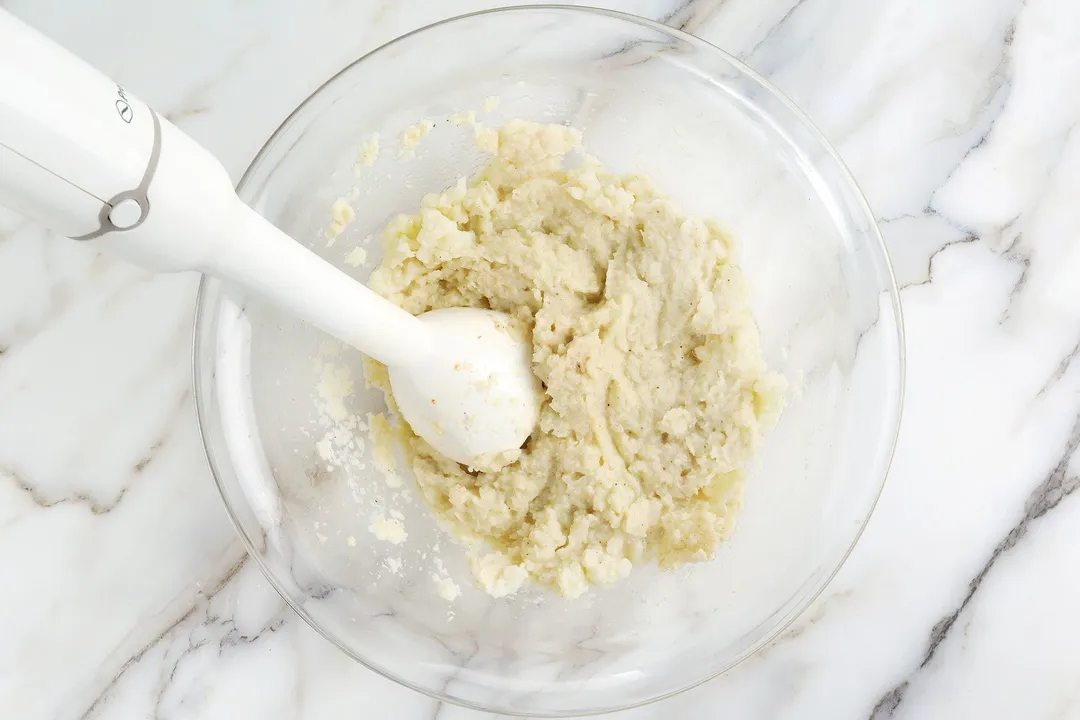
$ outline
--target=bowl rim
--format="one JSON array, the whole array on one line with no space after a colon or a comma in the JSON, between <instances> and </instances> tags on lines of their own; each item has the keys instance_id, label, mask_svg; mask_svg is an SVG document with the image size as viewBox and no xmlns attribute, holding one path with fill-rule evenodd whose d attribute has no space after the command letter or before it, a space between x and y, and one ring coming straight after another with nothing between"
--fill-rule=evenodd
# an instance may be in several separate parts
<instances>
[{"instance_id":1,"label":"bowl rim","mask_svg":"<svg viewBox=\"0 0 1080 720\"><path fill-rule=\"evenodd\" d=\"M725 674L775 641L818 599L847 561L864 532L878 504L893 462L902 421L906 386L906 337L900 294L891 260L876 218L861 188L834 146L813 122L785 93L743 61L712 43L685 31L654 20L621 11L582 5L550 4L527 4L491 8L445 18L400 35L359 56L323 82L297 105L266 140L251 160L236 186L239 195L252 180L254 170L285 129L316 97L360 63L418 34L463 20L498 14L527 13L536 11L603 16L663 33L708 52L718 54L782 103L817 140L838 169L841 182L847 185L859 207L869 221L873 245L883 262L885 287L896 326L897 368L896 423L881 455L883 461L876 491L862 520L835 566L803 600L793 606L773 628L721 667L679 687L656 696L628 704L589 709L528 714L514 709L489 707L422 686L385 669L352 651L325 629L290 595L264 560L230 502L213 458L204 420L207 404L200 389L200 331L209 318L205 316L211 284L217 281L204 275L200 278L194 309L192 352L192 394L204 456L229 518L247 551L269 583L287 604L305 623L339 650L366 668L402 686L444 703L482 712L496 712L511 716L559 718L609 714L641 707L674 697Z\"/></svg>"}]
</instances>

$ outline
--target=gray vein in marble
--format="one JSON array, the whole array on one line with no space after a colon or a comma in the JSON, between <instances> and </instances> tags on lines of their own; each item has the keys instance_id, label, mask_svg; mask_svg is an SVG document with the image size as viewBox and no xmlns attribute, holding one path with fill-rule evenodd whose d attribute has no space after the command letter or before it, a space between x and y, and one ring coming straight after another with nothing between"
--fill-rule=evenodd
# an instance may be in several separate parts
<instances>
[{"instance_id":1,"label":"gray vein in marble","mask_svg":"<svg viewBox=\"0 0 1080 720\"><path fill-rule=\"evenodd\" d=\"M933 280L933 265L936 258L944 251L955 246L974 243L979 241L979 236L970 232L962 238L945 243L932 252L927 261L925 279L906 283L899 286L899 290L904 290L908 288L930 284Z\"/></svg>"},{"instance_id":2,"label":"gray vein in marble","mask_svg":"<svg viewBox=\"0 0 1080 720\"><path fill-rule=\"evenodd\" d=\"M948 217L931 206L927 205L918 214L912 213L906 213L889 217L883 217L876 220L880 226L906 219L908 220L928 218L936 218L943 221L953 228L969 235L975 234L970 228Z\"/></svg>"},{"instance_id":3,"label":"gray vein in marble","mask_svg":"<svg viewBox=\"0 0 1080 720\"><path fill-rule=\"evenodd\" d=\"M590 626L589 634L573 643L577 656L587 656L589 659L576 659L567 664L566 668L558 671L555 675L557 680L578 679L578 674L589 666L604 659L605 653L598 649L585 648L584 644L595 640L600 633L599 619Z\"/></svg>"},{"instance_id":4,"label":"gray vein in marble","mask_svg":"<svg viewBox=\"0 0 1080 720\"><path fill-rule=\"evenodd\" d=\"M79 720L89 720L100 715L108 704L111 692L128 670L141 660L148 652L159 644L172 632L181 626L195 614L204 603L211 599L229 583L245 565L247 558L246 552L241 558L228 567L223 575L208 592L200 593L181 615L166 626L154 637L125 660L119 669L111 679L100 691L92 701L86 711L79 715ZM169 677L159 689L155 704L156 708L160 703L161 697L175 676L175 671L180 660L198 648L190 645L180 655L174 664ZM224 647L223 639L218 647Z\"/></svg>"},{"instance_id":5,"label":"gray vein in marble","mask_svg":"<svg viewBox=\"0 0 1080 720\"><path fill-rule=\"evenodd\" d=\"M1069 352L1061 361L1037 393L1036 398L1042 397L1052 389L1065 375L1071 366L1073 361L1080 355L1080 339Z\"/></svg>"},{"instance_id":6,"label":"gray vein in marble","mask_svg":"<svg viewBox=\"0 0 1080 720\"><path fill-rule=\"evenodd\" d=\"M952 245L970 243L980 239L980 233L947 217L935 207L935 199L939 191L944 188L976 150L986 145L997 120L1005 110L1012 87L1011 69L1012 55L1011 50L1017 22L1024 5L1023 0L1002 32L999 60L985 80L986 87L974 104L966 121L950 128L950 133L935 140L934 145L941 141L962 141L957 149L961 154L932 185L920 215L938 217L965 234L961 238L946 242L935 249L928 258L924 278L914 282L901 282L900 289L932 282L932 263L939 253ZM857 128L870 121L879 108L879 102L869 102L846 123L846 127L829 133L835 143L854 133ZM751 56L764 46L779 29L802 8L810 6L806 0L799 0L787 13L747 55ZM898 219L920 217L912 212L880 219L879 224L885 225ZM1012 225L1011 220L999 229L1002 234ZM775 66L768 75L777 70ZM974 137L964 138L974 133Z\"/></svg>"},{"instance_id":7,"label":"gray vein in marble","mask_svg":"<svg viewBox=\"0 0 1080 720\"><path fill-rule=\"evenodd\" d=\"M1008 55L1007 48L1002 61L992 73L989 79L990 84L982 99L978 100L971 109L971 115L965 123L948 134L937 138L932 142L955 141L961 149L959 157L935 183L925 202L924 214L933 214L943 216L934 205L937 195L949 182L976 150L985 146L996 122L1004 112L1012 89L1011 82L1007 74L1000 70ZM873 105L868 105L865 111L844 129L836 133L837 141L854 133L859 126L871 120L877 108ZM965 138L973 133L975 137ZM954 221L944 218L955 225Z\"/></svg>"},{"instance_id":8,"label":"gray vein in marble","mask_svg":"<svg viewBox=\"0 0 1080 720\"><path fill-rule=\"evenodd\" d=\"M852 587L829 594L826 598L814 604L806 614L797 618L795 623L790 629L760 652L763 656L772 648L782 643L795 640L821 621L831 609L853 595L855 591Z\"/></svg>"},{"instance_id":9,"label":"gray vein in marble","mask_svg":"<svg viewBox=\"0 0 1080 720\"><path fill-rule=\"evenodd\" d=\"M970 582L966 594L955 610L938 621L931 630L922 661L898 683L881 697L870 713L869 720L886 720L892 717L903 701L912 683L916 682L935 656L940 646L948 638L956 623L967 608L999 558L1024 538L1032 524L1054 509L1080 486L1080 477L1067 475L1070 460L1080 446L1080 413L1075 419L1059 461L1043 482L1031 492L1025 505L1025 513L994 549L982 568Z\"/></svg>"},{"instance_id":10,"label":"gray vein in marble","mask_svg":"<svg viewBox=\"0 0 1080 720\"><path fill-rule=\"evenodd\" d=\"M232 626L218 641L218 649L222 651L226 648L252 644L267 635L275 633L283 627L285 622L293 615L290 609L288 614L280 613L270 622L253 634L249 635L243 633L235 627L233 621L228 619L223 621L223 626ZM208 621L212 619L217 621L222 619L218 617L207 617Z\"/></svg>"},{"instance_id":11,"label":"gray vein in marble","mask_svg":"<svg viewBox=\"0 0 1080 720\"><path fill-rule=\"evenodd\" d=\"M741 54L740 57L746 58L753 55L773 37L775 33L784 27L787 22L791 19L800 8L807 4L809 0L796 0L788 10L769 30L764 36L747 51Z\"/></svg>"},{"instance_id":12,"label":"gray vein in marble","mask_svg":"<svg viewBox=\"0 0 1080 720\"><path fill-rule=\"evenodd\" d=\"M452 713L461 709L457 706L439 701L436 701L434 712L431 716L431 720L440 720L440 717L444 715L444 711L448 711ZM491 720L498 720L509 716L501 715L489 715L483 712L482 717L485 718L491 718ZM482 714L477 711L477 715L479 716Z\"/></svg>"},{"instance_id":13,"label":"gray vein in marble","mask_svg":"<svg viewBox=\"0 0 1080 720\"><path fill-rule=\"evenodd\" d=\"M1020 272L1016 282L1008 293L1006 306L999 321L999 325L1004 325L1010 318L1014 303L1026 287L1032 262L1030 255L1026 252L1021 250L1011 250L1002 253L1003 257L1020 267Z\"/></svg>"},{"instance_id":14,"label":"gray vein in marble","mask_svg":"<svg viewBox=\"0 0 1080 720\"><path fill-rule=\"evenodd\" d=\"M977 128L980 121L985 123L957 161L948 172L931 195L927 206L933 207L935 197L942 187L946 186L956 173L972 155L972 154L986 145L997 121L1005 111L1012 88L1008 75L1001 70L1008 57L1008 47L1007 45L1001 62L991 75L987 99L978 104L979 110L974 110L971 118L966 126L960 128L960 132L954 133L953 137L958 139Z\"/></svg>"},{"instance_id":15,"label":"gray vein in marble","mask_svg":"<svg viewBox=\"0 0 1080 720\"><path fill-rule=\"evenodd\" d=\"M48 309L38 321L28 327L16 324L12 327L6 328L5 349L15 353L21 348L29 345L52 325L64 317L77 306L76 300L81 295L81 302L87 303L85 288L88 280L107 282L112 280L102 280L103 268L92 266L85 276L73 281L58 281L50 288ZM131 268L125 263L110 260L105 266L104 273L111 268L120 268L122 273L135 273L121 278L115 286L104 285L100 296L94 299L104 309L108 309L142 284L152 280L156 276L149 271ZM66 239L58 238L63 242L71 242ZM186 334L182 341L187 341Z\"/></svg>"},{"instance_id":16,"label":"gray vein in marble","mask_svg":"<svg viewBox=\"0 0 1080 720\"><path fill-rule=\"evenodd\" d=\"M193 605L171 624L162 629L160 633L128 659L121 667L119 671L103 689L85 712L79 716L79 720L88 720L100 714L107 704L109 699L109 693L129 668L139 661L143 656L160 642L171 632L192 616L197 611L197 606Z\"/></svg>"},{"instance_id":17,"label":"gray vein in marble","mask_svg":"<svg viewBox=\"0 0 1080 720\"><path fill-rule=\"evenodd\" d=\"M28 497L34 505L41 509L50 509L63 504L85 504L92 515L98 516L106 514L116 508L128 490L126 485L112 498L106 502L85 493L74 493L55 498L47 496L41 491L21 473L11 468L0 468L0 476L6 476L10 478L18 489Z\"/></svg>"},{"instance_id":18,"label":"gray vein in marble","mask_svg":"<svg viewBox=\"0 0 1080 720\"><path fill-rule=\"evenodd\" d=\"M211 107L204 99L219 84L228 76L238 70L247 56L255 51L262 38L257 35L251 38L224 62L219 70L212 76L188 90L173 109L164 111L159 107L154 108L170 121L181 120L185 118L200 115L210 111Z\"/></svg>"},{"instance_id":19,"label":"gray vein in marble","mask_svg":"<svg viewBox=\"0 0 1080 720\"><path fill-rule=\"evenodd\" d=\"M138 461L133 464L128 476L113 497L105 499L82 492L67 493L54 496L41 489L40 485L32 480L23 473L11 467L0 467L0 475L8 475L20 490L39 508L48 509L64 504L85 504L91 514L97 516L104 515L117 508L138 477L145 471L158 456L161 449L165 447L170 439L176 426L186 414L189 407L190 389L185 389L166 420L162 430Z\"/></svg>"},{"instance_id":20,"label":"gray vein in marble","mask_svg":"<svg viewBox=\"0 0 1080 720\"><path fill-rule=\"evenodd\" d=\"M174 405L173 410L166 419L164 428L158 436L156 440L152 442L143 457L133 465L133 474L142 473L155 459L158 455L160 450L165 446L171 437L176 426L181 418L185 416L190 408L191 388L185 388Z\"/></svg>"},{"instance_id":21,"label":"gray vein in marble","mask_svg":"<svg viewBox=\"0 0 1080 720\"><path fill-rule=\"evenodd\" d=\"M1020 0L1020 5L1002 34L999 61L990 74L981 112L974 113L967 127L963 128L964 132L973 129L980 119L989 113L988 122L984 130L962 156L950 173L940 185L944 186L952 178L958 168L969 158L972 153L986 144L998 120L1004 111L1012 88L1011 66L1012 62L1012 47L1018 20L1026 4L1026 0ZM933 197L929 203L933 206Z\"/></svg>"},{"instance_id":22,"label":"gray vein in marble","mask_svg":"<svg viewBox=\"0 0 1080 720\"><path fill-rule=\"evenodd\" d=\"M73 306L72 300L75 293L65 284L57 284L49 291L49 301L46 311L38 321L29 327L15 323L7 327L3 328L5 345L5 352L17 353L20 348L27 346L33 341L52 324L63 317Z\"/></svg>"},{"instance_id":23,"label":"gray vein in marble","mask_svg":"<svg viewBox=\"0 0 1080 720\"><path fill-rule=\"evenodd\" d=\"M211 107L204 105L199 105L183 108L169 112L164 115L165 119L175 124L181 121L185 118L202 115L211 111Z\"/></svg>"},{"instance_id":24,"label":"gray vein in marble","mask_svg":"<svg viewBox=\"0 0 1080 720\"><path fill-rule=\"evenodd\" d=\"M657 21L663 24L686 32L692 33L714 16L726 0L687 0Z\"/></svg>"},{"instance_id":25,"label":"gray vein in marble","mask_svg":"<svg viewBox=\"0 0 1080 720\"><path fill-rule=\"evenodd\" d=\"M473 648L468 654L463 655L455 649L438 634L432 637L436 642L447 650L455 659L457 665L453 671L447 676L440 689L440 692L445 695L449 695L449 688L461 673L467 669L469 664L476 656L480 651L480 646L474 639L472 642Z\"/></svg>"},{"instance_id":26,"label":"gray vein in marble","mask_svg":"<svg viewBox=\"0 0 1080 720\"><path fill-rule=\"evenodd\" d=\"M686 0L656 22L690 33L710 20L717 12L726 0ZM654 43L646 43L647 50L644 57L639 57L634 51L643 46L643 41L631 41L611 52L602 55L602 59L620 59L619 67L630 67L645 63L655 58L657 54Z\"/></svg>"},{"instance_id":27,"label":"gray vein in marble","mask_svg":"<svg viewBox=\"0 0 1080 720\"><path fill-rule=\"evenodd\" d=\"M1002 30L998 61L983 81L985 87L974 100L966 120L946 128L946 132L932 141L928 147L938 154L944 150L940 143L958 144L959 157L940 177L934 180L927 195L920 202L932 208L937 193L965 162L973 151L985 144L994 124L1005 108L1011 89L1011 49L1017 22L1024 3L1020 0L1019 7ZM823 127L833 144L840 146L860 128L872 121L882 107L882 98L887 98L895 85L910 80L909 68L904 67L885 77L876 85L874 94L844 119L843 127ZM779 60L753 57L771 42L777 42L776 34L800 12L814 5L807 0L799 0L783 18L771 28L767 35L748 52L741 55L765 76L772 77L791 61L792 57L784 57ZM804 105L813 104L808 97L799 100Z\"/></svg>"}]
</instances>

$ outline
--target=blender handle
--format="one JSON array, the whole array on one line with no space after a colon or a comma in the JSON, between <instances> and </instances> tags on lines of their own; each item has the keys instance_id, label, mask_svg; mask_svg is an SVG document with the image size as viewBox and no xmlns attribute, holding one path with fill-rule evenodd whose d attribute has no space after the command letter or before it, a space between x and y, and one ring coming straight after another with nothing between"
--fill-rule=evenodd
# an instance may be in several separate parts
<instances>
[{"instance_id":1,"label":"blender handle","mask_svg":"<svg viewBox=\"0 0 1080 720\"><path fill-rule=\"evenodd\" d=\"M55 232L79 240L95 240L95 245L118 253L143 266L159 271L205 270L212 247L238 202L226 171L213 156L121 86L4 10L0 10L0 202L38 221Z\"/></svg>"},{"instance_id":2,"label":"blender handle","mask_svg":"<svg viewBox=\"0 0 1080 720\"><path fill-rule=\"evenodd\" d=\"M0 202L44 224L49 229L77 240L101 239L101 243L154 270L199 269L204 263L205 230L230 211L235 197L229 176L213 156L157 114L134 95L41 34L0 9ZM152 237L154 248L145 249Z\"/></svg>"},{"instance_id":3,"label":"blender handle","mask_svg":"<svg viewBox=\"0 0 1080 720\"><path fill-rule=\"evenodd\" d=\"M432 332L411 314L389 302L298 243L244 204L236 195L227 172L210 153L126 90L47 38L0 9L0 204L8 205L57 232L77 240L92 240L94 245L150 269L165 272L195 270L233 281L389 366L421 362L436 351Z\"/></svg>"},{"instance_id":4,"label":"blender handle","mask_svg":"<svg viewBox=\"0 0 1080 720\"><path fill-rule=\"evenodd\" d=\"M160 145L160 121L144 103L63 48L0 9L0 202L19 210L65 236L82 238L101 233L103 217L108 223L116 205L115 220L125 224L133 222L131 200L142 204Z\"/></svg>"}]
</instances>

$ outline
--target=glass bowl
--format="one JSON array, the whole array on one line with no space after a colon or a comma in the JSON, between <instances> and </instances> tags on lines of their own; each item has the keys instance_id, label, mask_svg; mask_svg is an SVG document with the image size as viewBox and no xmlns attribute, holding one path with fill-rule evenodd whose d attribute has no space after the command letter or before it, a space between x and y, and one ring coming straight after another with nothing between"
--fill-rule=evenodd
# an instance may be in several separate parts
<instances>
[{"instance_id":1,"label":"glass bowl","mask_svg":"<svg viewBox=\"0 0 1080 720\"><path fill-rule=\"evenodd\" d=\"M716 218L737 237L768 362L793 384L786 408L749 474L738 529L713 560L669 572L642 565L621 583L570 601L535 587L495 600L473 585L463 549L442 532L408 483L393 489L375 466L364 424L332 438L336 416L383 411L383 398L363 385L359 353L330 346L321 334L215 279L204 279L199 294L194 347L196 404L208 457L226 506L252 556L297 613L344 652L385 676L447 702L513 714L560 716L626 708L677 693L732 667L776 636L822 591L859 538L882 487L898 430L903 382L903 338L898 295L884 246L866 202L835 152L792 103L746 66L702 40L652 22L613 12L550 6L503 9L453 19L404 36L362 58L327 82L289 117L262 149L239 184L240 197L293 237L363 280L380 258L379 231L396 213L417 211L421 197L472 173L482 161L468 128L446 121L451 114L472 109L488 127L513 118L570 124L584 132L585 149L615 171L645 173L691 213ZM357 218L332 245L324 236L332 203L340 196L353 197ZM375 512L398 513L409 535L400 546L377 540L368 527ZM412 157L397 144L399 132L425 118L435 123ZM357 152L370 134L379 133L384 147L373 166L357 165ZM351 452L355 460L335 465L319 453L320 441ZM350 373L355 390L339 408L325 384L344 383ZM433 579L453 577L462 595L448 602ZM368 260L355 268L345 261L357 246L367 249Z\"/></svg>"}]
</instances>

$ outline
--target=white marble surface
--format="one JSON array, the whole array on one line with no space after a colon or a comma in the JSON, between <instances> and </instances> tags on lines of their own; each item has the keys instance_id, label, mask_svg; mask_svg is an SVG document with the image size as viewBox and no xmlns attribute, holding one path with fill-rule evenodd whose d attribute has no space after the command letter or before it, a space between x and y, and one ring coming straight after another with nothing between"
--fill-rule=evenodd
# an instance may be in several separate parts
<instances>
[{"instance_id":1,"label":"white marble surface","mask_svg":"<svg viewBox=\"0 0 1080 720\"><path fill-rule=\"evenodd\" d=\"M905 419L894 467L875 516L853 555L816 605L767 650L722 677L668 701L617 716L628 718L1080 718L1080 492L1080 362L1080 164L1080 3L1070 0L633 0L617 6L687 28L744 58L796 99L840 149L878 214L904 290L909 368ZM0 235L0 717L15 719L410 718L479 718L394 685L348 660L290 613L244 556L204 465L191 404L189 347L195 277L152 276L1 213ZM68 46L135 91L216 153L236 177L286 113L321 81L363 51L432 20L485 6L484 0L263 0L142 1L4 0L0 4Z\"/></svg>"}]
</instances>

